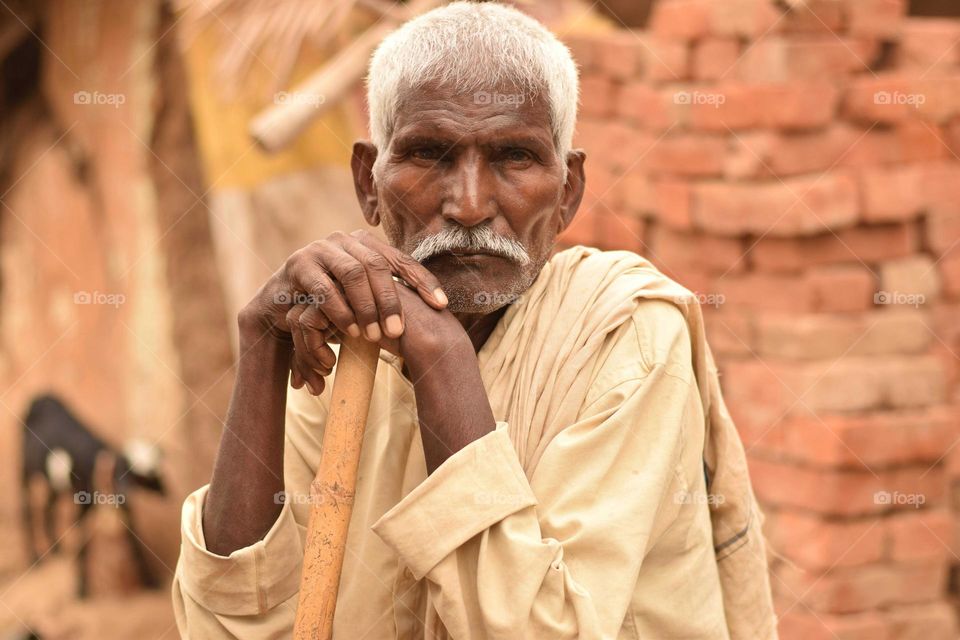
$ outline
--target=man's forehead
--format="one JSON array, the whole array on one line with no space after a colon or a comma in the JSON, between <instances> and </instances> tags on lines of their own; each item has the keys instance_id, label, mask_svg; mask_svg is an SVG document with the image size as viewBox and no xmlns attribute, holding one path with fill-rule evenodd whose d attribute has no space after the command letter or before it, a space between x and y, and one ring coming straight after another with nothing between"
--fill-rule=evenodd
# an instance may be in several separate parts
<instances>
[{"instance_id":1,"label":"man's forehead","mask_svg":"<svg viewBox=\"0 0 960 640\"><path fill-rule=\"evenodd\" d=\"M407 91L396 112L395 135L453 135L458 136L480 133L510 136L523 136L543 137L546 142L552 140L552 129L546 96L542 93L532 94L514 89L497 91L493 90L459 91L453 88L433 86L427 86Z\"/></svg>"}]
</instances>

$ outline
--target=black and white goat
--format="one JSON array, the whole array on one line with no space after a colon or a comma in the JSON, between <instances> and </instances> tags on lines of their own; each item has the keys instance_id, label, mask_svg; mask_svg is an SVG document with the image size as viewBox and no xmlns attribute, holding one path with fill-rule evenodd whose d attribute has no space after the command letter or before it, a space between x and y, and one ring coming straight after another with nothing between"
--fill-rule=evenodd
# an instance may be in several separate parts
<instances>
[{"instance_id":1,"label":"black and white goat","mask_svg":"<svg viewBox=\"0 0 960 640\"><path fill-rule=\"evenodd\" d=\"M159 449L142 441L132 441L122 453L115 451L77 418L58 397L44 393L33 400L24 419L22 465L23 517L29 556L35 563L39 557L34 532L34 516L30 491L31 481L42 476L48 489L46 502L42 514L42 526L50 543L56 548L54 528L54 509L60 497L72 492L77 509L77 523L81 525L91 508L103 503L117 508L128 530L131 549L144 586L156 586L144 559L140 545L132 531L127 492L134 485L165 495L165 488L159 473ZM110 493L103 495L94 477L98 458L105 454L113 457ZM81 597L87 594L86 542L79 551L79 590Z\"/></svg>"}]
</instances>

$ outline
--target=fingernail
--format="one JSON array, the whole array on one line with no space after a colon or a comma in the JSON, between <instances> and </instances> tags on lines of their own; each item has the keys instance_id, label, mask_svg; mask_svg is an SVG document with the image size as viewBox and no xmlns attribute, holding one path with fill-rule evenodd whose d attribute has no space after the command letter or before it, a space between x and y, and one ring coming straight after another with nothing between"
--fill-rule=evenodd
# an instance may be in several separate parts
<instances>
[{"instance_id":1,"label":"fingernail","mask_svg":"<svg viewBox=\"0 0 960 640\"><path fill-rule=\"evenodd\" d=\"M316 390L309 380L308 379L305 383L309 390L312 395L318 395L317 391Z\"/></svg>"},{"instance_id":2,"label":"fingernail","mask_svg":"<svg viewBox=\"0 0 960 640\"><path fill-rule=\"evenodd\" d=\"M348 326L348 332L353 338L360 337L361 333L359 326L355 323Z\"/></svg>"},{"instance_id":3,"label":"fingernail","mask_svg":"<svg viewBox=\"0 0 960 640\"><path fill-rule=\"evenodd\" d=\"M388 317L385 322L387 332L393 336L399 336L403 330L402 322L400 316L395 314Z\"/></svg>"},{"instance_id":4,"label":"fingernail","mask_svg":"<svg viewBox=\"0 0 960 640\"><path fill-rule=\"evenodd\" d=\"M378 341L381 337L381 333L379 327L377 323L370 323L366 328L366 334L367 338L371 341Z\"/></svg>"},{"instance_id":5,"label":"fingernail","mask_svg":"<svg viewBox=\"0 0 960 640\"><path fill-rule=\"evenodd\" d=\"M440 304L444 305L448 305L448 300L445 294L442 289L438 287L433 292L435 298Z\"/></svg>"}]
</instances>

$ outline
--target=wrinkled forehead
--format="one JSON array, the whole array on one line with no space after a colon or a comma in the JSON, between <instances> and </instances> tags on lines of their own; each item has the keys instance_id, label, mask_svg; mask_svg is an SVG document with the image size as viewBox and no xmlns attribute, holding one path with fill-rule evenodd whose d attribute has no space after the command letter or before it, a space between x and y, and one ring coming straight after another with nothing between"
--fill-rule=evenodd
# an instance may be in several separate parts
<instances>
[{"instance_id":1,"label":"wrinkled forehead","mask_svg":"<svg viewBox=\"0 0 960 640\"><path fill-rule=\"evenodd\" d=\"M555 146L547 94L543 91L533 91L505 83L466 90L459 89L452 84L433 81L425 85L409 88L402 92L397 107L393 138L411 135L441 135L445 137L494 136L523 136L536 138L551 146Z\"/></svg>"}]
</instances>

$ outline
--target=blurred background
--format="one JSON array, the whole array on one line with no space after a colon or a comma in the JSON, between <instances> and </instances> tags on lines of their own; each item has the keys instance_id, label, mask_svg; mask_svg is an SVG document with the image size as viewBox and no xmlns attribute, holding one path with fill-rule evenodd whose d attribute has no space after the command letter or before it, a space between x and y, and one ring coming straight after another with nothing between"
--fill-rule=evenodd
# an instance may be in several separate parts
<instances>
[{"instance_id":1,"label":"blurred background","mask_svg":"<svg viewBox=\"0 0 960 640\"><path fill-rule=\"evenodd\" d=\"M960 3L947 0L531 0L517 5L547 23L571 48L582 70L582 100L576 143L587 150L588 197L562 242L636 251L701 296L728 404L745 442L771 548L771 576L783 639L957 639L960 489ZM0 502L0 638L176 638L168 590L179 547L179 505L187 493L207 482L232 385L236 312L291 252L314 239L363 226L349 174L350 143L367 134L361 75L369 48L391 27L435 2L392 3L387 0L0 0L0 488L8 498ZM303 132L278 136L277 115L296 112L307 121ZM267 153L250 137L250 122L266 112L260 128L276 151ZM302 88L320 73L327 93Z\"/></svg>"}]
</instances>

